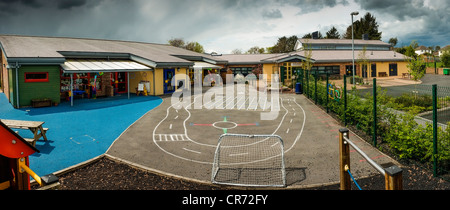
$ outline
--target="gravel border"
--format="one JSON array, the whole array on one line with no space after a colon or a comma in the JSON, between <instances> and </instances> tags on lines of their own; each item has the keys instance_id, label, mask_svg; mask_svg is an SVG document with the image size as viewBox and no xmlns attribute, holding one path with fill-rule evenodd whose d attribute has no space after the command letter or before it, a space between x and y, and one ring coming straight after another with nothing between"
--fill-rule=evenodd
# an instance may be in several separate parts
<instances>
[{"instance_id":1,"label":"gravel border","mask_svg":"<svg viewBox=\"0 0 450 210\"><path fill-rule=\"evenodd\" d=\"M127 164L110 159L106 157L102 157L95 161L82 167L60 176L60 190L221 190L240 189L233 187L203 184L176 178L169 177L157 174L131 166ZM439 178L435 178L432 173L415 165L411 165L403 167L403 182L404 190L450 190L450 183ZM383 175L379 175L371 177L357 180L363 190L384 190L385 185ZM339 183L333 185L309 188L305 188L302 190L339 190ZM352 190L358 190L357 186L352 183Z\"/></svg>"}]
</instances>

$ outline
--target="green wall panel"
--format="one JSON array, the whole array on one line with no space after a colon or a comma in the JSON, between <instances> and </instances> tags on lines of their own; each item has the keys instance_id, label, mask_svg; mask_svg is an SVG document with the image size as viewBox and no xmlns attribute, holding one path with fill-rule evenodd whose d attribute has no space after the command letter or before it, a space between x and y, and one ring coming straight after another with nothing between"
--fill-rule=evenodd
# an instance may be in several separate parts
<instances>
[{"instance_id":1,"label":"green wall panel","mask_svg":"<svg viewBox=\"0 0 450 210\"><path fill-rule=\"evenodd\" d=\"M60 103L60 66L22 66L19 70L19 94L20 106L31 106L31 100L34 99L49 98L54 102ZM25 83L25 72L48 72L49 82L41 82Z\"/></svg>"}]
</instances>

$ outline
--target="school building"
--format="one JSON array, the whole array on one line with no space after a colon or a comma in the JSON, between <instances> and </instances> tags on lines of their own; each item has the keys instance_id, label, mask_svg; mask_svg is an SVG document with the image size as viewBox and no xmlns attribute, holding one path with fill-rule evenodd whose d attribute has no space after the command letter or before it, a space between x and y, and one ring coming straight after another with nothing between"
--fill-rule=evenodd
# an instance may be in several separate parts
<instances>
[{"instance_id":1,"label":"school building","mask_svg":"<svg viewBox=\"0 0 450 210\"><path fill-rule=\"evenodd\" d=\"M323 39L299 39L294 52L275 54L254 54L228 55L206 54L198 53L164 44L159 44L127 41L73 38L8 35L0 35L1 61L0 81L2 90L12 105L17 108L36 105L41 101L49 101L53 104L80 98L110 97L119 94L144 94L157 96L171 93L180 87L184 87L188 79L193 84L195 80L203 81L204 77L209 74L216 74L221 76L224 84L227 74L241 75L246 76L258 68L260 73L266 74L270 83L272 74L280 74L281 81L285 84L292 84L294 75L301 69L301 63L307 59L307 49L311 49L312 73L323 74L327 73L334 76L352 75L352 59L351 40ZM355 63L356 75L366 78L395 78L407 76L408 72L404 56L389 49L390 45L381 41L365 40L355 40ZM176 78L176 84L172 84L172 77Z\"/></svg>"},{"instance_id":2,"label":"school building","mask_svg":"<svg viewBox=\"0 0 450 210\"><path fill-rule=\"evenodd\" d=\"M392 45L378 40L354 40L354 54L352 50L352 40L344 39L299 39L295 47L295 52L276 54L260 54L226 55L216 56L222 59L229 61L223 66L231 70L236 74L241 73L244 75L251 73L252 69L261 68L263 73L268 75L275 74L280 74L281 81L285 84L292 84L292 79L298 70L302 69L302 61L306 60L308 52L311 54L310 61L313 65L311 69L312 74L324 75L328 73L330 76L335 78L343 75L352 76L353 72L352 64L354 57L355 65L355 75L364 78L372 79L373 78L404 78L409 76L406 59L404 55L389 49ZM270 75L267 80L270 81Z\"/></svg>"}]
</instances>

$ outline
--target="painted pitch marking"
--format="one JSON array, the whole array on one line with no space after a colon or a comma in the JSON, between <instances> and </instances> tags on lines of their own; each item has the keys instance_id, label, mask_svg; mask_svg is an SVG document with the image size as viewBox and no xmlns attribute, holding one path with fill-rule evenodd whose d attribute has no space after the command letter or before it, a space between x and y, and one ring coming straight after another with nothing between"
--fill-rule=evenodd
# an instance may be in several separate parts
<instances>
[{"instance_id":1,"label":"painted pitch marking","mask_svg":"<svg viewBox=\"0 0 450 210\"><path fill-rule=\"evenodd\" d=\"M193 150L188 149L183 147L183 150L191 152L198 154L201 154L201 152Z\"/></svg>"}]
</instances>

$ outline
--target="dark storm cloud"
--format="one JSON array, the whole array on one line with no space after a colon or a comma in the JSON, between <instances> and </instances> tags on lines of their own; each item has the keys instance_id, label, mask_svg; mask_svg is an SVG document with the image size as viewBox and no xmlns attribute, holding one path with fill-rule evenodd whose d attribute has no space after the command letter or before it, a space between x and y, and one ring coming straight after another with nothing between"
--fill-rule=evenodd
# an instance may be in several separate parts
<instances>
[{"instance_id":1,"label":"dark storm cloud","mask_svg":"<svg viewBox=\"0 0 450 210\"><path fill-rule=\"evenodd\" d=\"M27 6L35 8L38 8L42 6L42 4L36 0L0 0L0 5L10 6L14 6L12 7L19 5L23 6Z\"/></svg>"},{"instance_id":2,"label":"dark storm cloud","mask_svg":"<svg viewBox=\"0 0 450 210\"><path fill-rule=\"evenodd\" d=\"M450 19L448 14L450 14L450 1L446 0L434 0L427 3L423 0L416 0L412 1L408 0L398 0L394 1L386 0L373 0L369 1L361 0L355 0L356 3L360 5L361 8L370 12L384 21L400 21L399 25L403 24L403 22L409 21L409 22L413 21L415 24L410 27L411 31L408 33L403 33L399 32L398 36L408 40L422 40L424 45L448 45L448 34L450 34Z\"/></svg>"},{"instance_id":3,"label":"dark storm cloud","mask_svg":"<svg viewBox=\"0 0 450 210\"><path fill-rule=\"evenodd\" d=\"M388 0L373 0L369 1L361 0L355 0L356 3L360 4L361 8L365 9L369 11L376 11L380 13L387 14L394 16L402 21L409 18L419 17L423 16L428 15L429 11L424 7L424 1L422 0L417 1L403 0L390 1Z\"/></svg>"},{"instance_id":4,"label":"dark storm cloud","mask_svg":"<svg viewBox=\"0 0 450 210\"><path fill-rule=\"evenodd\" d=\"M86 0L62 0L58 1L58 8L61 9L71 9L73 7L77 7L82 6L86 4Z\"/></svg>"},{"instance_id":5,"label":"dark storm cloud","mask_svg":"<svg viewBox=\"0 0 450 210\"><path fill-rule=\"evenodd\" d=\"M276 1L282 4L285 4L297 7L297 8L301 9L301 13L300 11L299 14L305 14L319 11L324 8L329 7L334 7L338 5L342 5L346 6L350 3L346 0L278 0Z\"/></svg>"}]
</instances>

